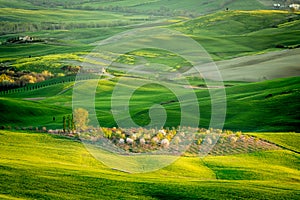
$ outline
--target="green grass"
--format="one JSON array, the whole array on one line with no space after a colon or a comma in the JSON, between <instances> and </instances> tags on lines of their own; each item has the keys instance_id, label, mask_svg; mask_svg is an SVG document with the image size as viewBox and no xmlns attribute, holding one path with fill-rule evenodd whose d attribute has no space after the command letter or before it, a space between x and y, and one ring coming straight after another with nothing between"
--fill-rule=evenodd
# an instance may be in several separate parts
<instances>
[{"instance_id":1,"label":"green grass","mask_svg":"<svg viewBox=\"0 0 300 200\"><path fill-rule=\"evenodd\" d=\"M175 24L171 26L165 25L167 27L183 32L194 39L205 48L205 49L215 61L226 60L247 55L255 55L269 52L283 50L275 46L282 45L286 48L293 48L300 44L299 31L300 21L299 13L292 13L285 11L259 10L257 11L239 11L219 12L207 15L191 20ZM63 63L68 62L79 64L80 59L71 57L65 58L71 55L78 55L92 51L96 42L102 40L131 28L129 27L114 25L111 27L94 28L84 25L95 22L92 20L106 20L111 21L112 17L127 21L136 17L144 18L141 16L123 16L122 14L106 12L68 10L64 12L52 9L54 10L46 10L44 14L40 19L32 19L32 21L37 20L44 21L43 17L49 19L51 23L55 22L57 17L72 20L76 23L83 23L82 27L66 28L62 30L41 30L32 32L24 32L23 34L39 38L48 42L36 44L22 44L0 45L0 61L23 67L22 69L38 70L40 66L61 66ZM150 62L154 62L168 65L173 67L186 65L186 61L179 57L169 55L164 52L160 52L156 50L140 50L131 53L138 55L143 55ZM289 72L288 76L294 73L295 58L286 58L295 54L291 52L291 55L286 55L281 60L268 63L256 63L256 68L260 68L260 65L264 64L267 77L275 78L277 73L282 74L282 66L280 72L272 73L269 67L283 61L292 70L285 70ZM16 22L22 18L26 23L31 21L32 16L28 10L17 9L17 15L12 20ZM253 57L252 62L251 59L240 65L247 69L239 74L249 74L253 66L253 59L258 59ZM14 13L14 9L9 8L3 9L3 16L9 18L10 13ZM0 37L0 41L4 41L8 38L17 36L21 34L7 34ZM238 70L229 71L226 75L234 74ZM274 55L270 55L268 60L274 60ZM242 80L241 75L237 75L238 79L232 80ZM49 59L47 56L56 57L57 59ZM41 58L38 62L34 61L42 56L46 56ZM43 10L35 10L34 12L44 12ZM257 74L255 74L250 78L253 80ZM50 70L58 71L54 67ZM27 59L30 55L32 59ZM133 21L136 24L141 23ZM245 80L249 81L246 76Z\"/></svg>"},{"instance_id":2,"label":"green grass","mask_svg":"<svg viewBox=\"0 0 300 200\"><path fill-rule=\"evenodd\" d=\"M227 91L228 110L226 119L227 121L226 125L234 129L239 129L239 124L244 124L240 126L245 130L249 130L253 129L257 131L279 131L283 129L291 131L296 131L298 130L297 126L299 113L298 111L299 93L298 89L299 85L299 77L293 77L295 78L277 79L258 83L254 83L244 86L231 87ZM270 94L274 95L270 98L265 98Z\"/></svg>"},{"instance_id":3,"label":"green grass","mask_svg":"<svg viewBox=\"0 0 300 200\"><path fill-rule=\"evenodd\" d=\"M297 163L300 159L299 155L288 151L279 151L263 152L244 155L199 158L195 157L182 157L171 165L157 171L141 174L129 174L116 171L108 168L92 157L80 142L53 135L20 132L0 131L0 153L0 188L1 198L27 198L31 199L42 198L60 199L79 198L86 199L90 198L97 199L130 199L134 198L145 199L222 199L235 198L258 199L295 199L299 194L299 180L300 175Z\"/></svg>"},{"instance_id":4,"label":"green grass","mask_svg":"<svg viewBox=\"0 0 300 200\"><path fill-rule=\"evenodd\" d=\"M129 20L133 18L149 18L145 15L133 16L123 16L125 15L110 12L102 11L101 12L97 11L74 10L62 9L39 9L33 10L13 8L0 8L1 21L18 22L39 22L56 23L60 23L67 24L71 22L76 23L83 22L87 23L106 22L111 22L115 20L125 20L125 19ZM33 16L40 16L37 18Z\"/></svg>"},{"instance_id":5,"label":"green grass","mask_svg":"<svg viewBox=\"0 0 300 200\"><path fill-rule=\"evenodd\" d=\"M58 46L50 44L22 44L20 45L16 45L0 46L0 51L6 53L1 54L1 59L3 60L10 61L14 61L18 59L22 59L27 58L30 56L35 57L43 56L51 54L61 54L72 53L74 52L74 48L80 52L80 51L84 51L91 50L91 47L77 46Z\"/></svg>"},{"instance_id":6,"label":"green grass","mask_svg":"<svg viewBox=\"0 0 300 200\"><path fill-rule=\"evenodd\" d=\"M299 32L300 20L299 13L290 13L286 11L273 11L263 10L261 11L240 11L220 12L200 17L196 19L174 25L172 27L180 31L189 35L202 45L212 56L214 60L220 60L266 52L268 51L275 50L276 45L281 44L285 46L291 46L300 44Z\"/></svg>"},{"instance_id":7,"label":"green grass","mask_svg":"<svg viewBox=\"0 0 300 200\"><path fill-rule=\"evenodd\" d=\"M100 6L102 7L117 6L126 8L135 12L152 12L160 10L165 12L176 11L184 11L193 13L198 15L200 14L204 14L215 11L223 10L227 7L231 9L247 10L268 8L256 0L244 1L240 0L234 1L225 0L227 1L216 0L216 1L205 0L200 2L196 0L185 0L187 1L170 0L166 1L162 0L145 0L141 1L135 0L127 0L123 1L117 0L119 1L110 1L98 3L90 3L82 4L87 6L94 7ZM163 12L159 14L164 14Z\"/></svg>"},{"instance_id":8,"label":"green grass","mask_svg":"<svg viewBox=\"0 0 300 200\"><path fill-rule=\"evenodd\" d=\"M300 39L298 35L299 27L299 14L282 11L232 11L230 12L220 12L195 19L184 23L180 23L171 27L189 35L201 44L208 52L214 60L223 60L248 55L254 55L261 54L273 51L282 50L274 47L279 44L291 48L299 44ZM79 29L48 31L43 31L27 34L47 40L47 35L52 38L49 44L31 44L0 46L0 52L3 52L1 60L5 62L10 62L17 66L23 66L19 69L34 70L41 70L41 66L55 66L49 69L56 73L57 67L67 62L79 63L80 58L73 58L72 55L76 56L90 51L94 48L93 43L128 29L129 28L116 27L112 28L83 28ZM276 57L272 54L265 54L260 57L246 57L242 62L239 60L233 60L229 64L233 67L227 67L228 63L217 63L220 67L221 72L224 76L225 80L230 80L249 81L255 81L260 80L264 77L271 78L277 78L279 73L283 76L290 76L295 73L294 67L297 53L297 49L289 53L283 53ZM185 66L188 64L182 58L174 56L155 50L149 50L131 52L135 55L142 55L150 62L165 64L172 67ZM260 70L259 74L255 73L254 67ZM129 62L121 57L120 61L127 63ZM279 66L278 63L284 62L285 66ZM236 67L243 67L243 70L236 70ZM258 59L257 63L253 63L253 59ZM276 68L270 70L270 67L276 65ZM9 36L2 36L3 39ZM26 58L30 55L31 59ZM49 59L50 57L58 59ZM57 45L61 43L65 45Z\"/></svg>"},{"instance_id":9,"label":"green grass","mask_svg":"<svg viewBox=\"0 0 300 200\"><path fill-rule=\"evenodd\" d=\"M272 5L271 1L265 2L266 1L252 0L246 1L238 0L234 1L228 0L223 1L219 0L214 1L206 0L200 2L196 0L188 0L184 2L176 0L170 0L166 1L160 0L127 0L105 1L91 1L93 2L76 0L72 1L70 0L52 1L47 3L39 1L23 1L25 0L14 1L0 0L2 7L17 8L26 8L30 9L35 8L64 8L62 7L69 8L92 9L96 9L100 7L108 10L112 7L119 7L118 12L124 12L129 10L133 12L148 12L152 11L161 10L162 8L172 10L181 10L187 12L193 12L199 14L201 14L219 10L223 10L227 7L231 9L239 9L244 10L254 9L271 8Z\"/></svg>"},{"instance_id":10,"label":"green grass","mask_svg":"<svg viewBox=\"0 0 300 200\"><path fill-rule=\"evenodd\" d=\"M280 145L288 149L290 149L298 152L300 151L299 144L299 137L300 135L297 133L282 133L278 132L280 133L250 133L250 134L266 140Z\"/></svg>"},{"instance_id":11,"label":"green grass","mask_svg":"<svg viewBox=\"0 0 300 200\"><path fill-rule=\"evenodd\" d=\"M221 71L230 87L226 88L227 102L227 114L224 128L228 129L248 131L283 131L280 133L250 133L285 148L283 150L263 151L246 154L199 157L181 157L171 165L157 171L141 174L130 174L113 170L96 160L79 141L42 133L32 133L17 131L0 131L0 199L22 198L27 199L275 199L297 199L300 195L299 189L300 185L298 133L282 133L287 131L299 131L299 89L300 81L299 77L294 77L251 83L243 83L234 81L254 81L293 75L297 76L297 49L288 55L281 53L285 60L278 60L275 54L260 57L242 58L239 64L235 60L221 66ZM259 10L266 9L266 1L222 0L211 1L145 0L103 1L99 3L84 1L56 0L46 4L41 1L14 1L0 0L0 14L1 30L12 28L16 23L20 27L38 27L22 31L6 31L0 38L0 42L21 35L27 35L43 39L43 43L0 45L0 61L16 67L21 70L41 71L45 69L58 72L60 66L67 63L76 64L82 60L81 56L91 51L97 41L102 40L128 29L153 23L157 23L180 31L192 37L207 50L214 60L225 60L246 55L255 55L278 50L275 45L282 45L286 48L293 48L300 44L299 32L300 24L299 13ZM62 129L62 116L72 113L72 82L70 82L0 96L0 125L9 128L47 127L47 129ZM149 121L149 108L154 104L162 104L167 111L168 116L166 126L177 126L180 118L180 106L175 95L165 88L154 84L148 84L135 91L130 100L130 115L138 125L146 125ZM96 113L101 126L112 127L117 125L111 112L111 101L112 91L120 79L116 78L109 80L100 80L96 92ZM189 64L180 57L172 57L168 52L142 49L130 54L146 56L148 62L165 64L173 68ZM209 93L206 89L195 89L201 113L200 127L208 127L211 116L211 105ZM128 89L137 81L148 82L139 78L125 78L126 82L121 88ZM92 80L79 83L83 90L88 91L91 87ZM277 63L284 63L280 71L270 70ZM214 13L189 20L181 16L200 15ZM190 79L192 85L203 85L203 80ZM128 64L132 61L128 55L119 59ZM167 17L155 17L151 15L175 15L174 19ZM230 12L213 12L223 10L228 7ZM257 74L253 71L258 71L260 77L253 79ZM113 6L119 6L118 10L112 11ZM235 11L233 10L255 10L259 11ZM182 21L172 26L167 24ZM274 60L270 63L265 63L266 60ZM189 99L184 102L190 104ZM186 94L192 91L187 89ZM85 103L83 98L80 103Z\"/></svg>"},{"instance_id":12,"label":"green grass","mask_svg":"<svg viewBox=\"0 0 300 200\"><path fill-rule=\"evenodd\" d=\"M68 113L69 109L62 107L58 107L54 105L48 105L42 104L38 102L25 100L17 100L5 98L0 98L1 111L4 115L1 116L1 124L6 126L11 125L9 126L15 127L15 126L19 128L32 126L33 127L39 127L40 129L44 126L53 126L53 124L56 126L60 126L61 121L59 119L66 113ZM56 116L58 120L55 122L51 121L53 116Z\"/></svg>"},{"instance_id":13,"label":"green grass","mask_svg":"<svg viewBox=\"0 0 300 200\"><path fill-rule=\"evenodd\" d=\"M0 7L3 8L16 8L29 9L33 9L38 7L33 5L32 4L25 0L0 0Z\"/></svg>"},{"instance_id":14,"label":"green grass","mask_svg":"<svg viewBox=\"0 0 300 200\"><path fill-rule=\"evenodd\" d=\"M234 86L226 88L227 112L224 128L228 129L248 131L299 131L299 110L299 77L294 77L290 78L278 79L255 83L240 83L230 82L226 83ZM68 87L73 83L66 83L64 84L54 85L31 91L27 91L5 95L1 100L1 118L4 119L0 125L13 124L20 126L43 126L48 124L51 127L61 128L62 125L57 122L53 124L47 120L53 116L61 117L63 113L68 115L71 111L72 105L72 89ZM135 91L130 100L130 110L131 116L136 123L142 125L146 125L149 121L149 108L155 104L159 104L170 101L175 101L163 105L166 110L168 115L166 127L178 126L180 118L180 106L175 95L173 94L166 87L150 84L148 84ZM111 112L111 99L112 93L119 79L99 80L95 101L97 115L101 126L112 127L117 125ZM200 127L206 127L209 125L211 114L211 99L207 89L199 89L195 90L198 100L200 108ZM121 85L121 88L128 89L137 81L142 81L145 83L148 81L142 79L126 78L126 84ZM94 81L86 81L79 85L82 91L88 91ZM25 100L22 98L38 98L41 97L47 97L38 101L30 100ZM192 81L193 84L203 84L203 81ZM186 95L193 90L185 89ZM35 119L38 115L41 120L31 120L31 118ZM186 104L192 103L185 99ZM84 105L84 98L80 101ZM119 96L120 99L126 97ZM18 107L21 107L22 113ZM41 108L43 112L39 111Z\"/></svg>"}]
</instances>

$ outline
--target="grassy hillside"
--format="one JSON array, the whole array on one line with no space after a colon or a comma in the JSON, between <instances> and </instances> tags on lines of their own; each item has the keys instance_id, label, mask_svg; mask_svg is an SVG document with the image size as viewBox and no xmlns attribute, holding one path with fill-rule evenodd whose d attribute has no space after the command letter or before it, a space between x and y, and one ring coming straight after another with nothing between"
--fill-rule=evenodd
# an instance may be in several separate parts
<instances>
[{"instance_id":1,"label":"grassy hillside","mask_svg":"<svg viewBox=\"0 0 300 200\"><path fill-rule=\"evenodd\" d=\"M267 52L277 50L275 49L294 47L300 44L299 32L300 22L300 17L299 13L292 13L285 11L231 11L227 12L220 12L208 15L172 26L176 29L189 35L202 45L212 56L214 60L227 59L241 56Z\"/></svg>"},{"instance_id":2,"label":"grassy hillside","mask_svg":"<svg viewBox=\"0 0 300 200\"><path fill-rule=\"evenodd\" d=\"M87 6L94 7L100 6L102 7L115 6L124 7L133 12L151 12L155 13L158 11L165 11L165 14L171 13L177 13L175 11L183 11L198 15L200 14L204 14L215 11L223 10L226 8L243 10L262 9L268 7L256 0L245 1L237 0L233 1L229 0L218 0L214 1L206 0L202 1L192 0L183 1L173 0L163 1L165 0L145 0L141 1L133 0L126 0L124 1L112 1L97 3L88 3L82 4ZM178 12L179 13L183 12Z\"/></svg>"},{"instance_id":3,"label":"grassy hillside","mask_svg":"<svg viewBox=\"0 0 300 200\"><path fill-rule=\"evenodd\" d=\"M25 0L0 0L0 7L3 8L8 8L6 7L13 8L18 8L31 9L38 8L29 2Z\"/></svg>"},{"instance_id":4,"label":"grassy hillside","mask_svg":"<svg viewBox=\"0 0 300 200\"><path fill-rule=\"evenodd\" d=\"M1 35L13 33L31 32L35 32L45 30L66 30L82 28L96 28L107 27L124 26L132 24L143 23L147 21L153 21L161 17L153 17L151 18L147 15L138 14L134 15L125 15L121 13L117 13L108 11L88 11L84 10L62 9L37 9L33 10L31 9L9 8L0 8L1 19L0 17L1 28L0 31ZM38 16L40 17L33 17Z\"/></svg>"},{"instance_id":5,"label":"grassy hillside","mask_svg":"<svg viewBox=\"0 0 300 200\"><path fill-rule=\"evenodd\" d=\"M7 126L9 125L15 128L15 126L19 128L31 126L38 126L41 130L41 127L46 126L50 123L53 123L60 127L62 116L70 110L63 107L58 107L54 105L41 104L37 102L31 101L17 100L5 98L0 98L0 105L1 105L0 109L3 114L1 117L1 124ZM59 119L57 122L53 122L53 116L55 116Z\"/></svg>"},{"instance_id":6,"label":"grassy hillside","mask_svg":"<svg viewBox=\"0 0 300 200\"><path fill-rule=\"evenodd\" d=\"M300 152L300 149L298 143L300 139L300 135L297 133L249 133L252 135L257 136L266 140L277 144L288 149L298 152Z\"/></svg>"},{"instance_id":7,"label":"grassy hillside","mask_svg":"<svg viewBox=\"0 0 300 200\"><path fill-rule=\"evenodd\" d=\"M97 199L114 199L118 198L129 199L135 198L144 199L195 199L208 198L218 199L235 198L256 199L296 199L299 195L299 179L300 175L297 163L300 159L299 155L288 151L274 151L217 157L211 156L201 159L197 157L182 157L171 165L158 171L141 174L129 174L116 171L108 168L93 158L79 142L52 135L18 132L0 131L1 144L0 163L0 198L24 198L34 199L38 198L65 199L86 199L90 198Z\"/></svg>"},{"instance_id":8,"label":"grassy hillside","mask_svg":"<svg viewBox=\"0 0 300 200\"><path fill-rule=\"evenodd\" d=\"M285 11L239 11L219 12L176 24L168 27L182 32L193 38L203 46L215 61L230 60L230 61L217 63L225 80L250 81L260 80L264 77L268 79L284 77L292 75L298 75L297 57L298 53L299 41L300 17L299 13L292 13ZM125 16L122 14L109 12L68 10L64 13L63 10L35 10L36 13L44 13L42 18L32 18L31 11L22 9L2 8L3 20L13 20L4 23L20 23L29 29L33 25L32 29L21 33L7 34L0 36L0 41L4 43L7 39L23 35L27 35L40 39L44 42L37 43L15 44L8 44L0 45L0 62L15 67L19 70L41 71L47 68L54 73L62 72L58 69L65 64L80 65L81 57L93 50L96 41L102 40L134 27L124 26L123 22L132 24L153 23L160 17L151 19L144 15ZM179 66L183 66L187 63L175 57L166 57L164 53L155 52L156 57L148 60L171 65L174 60ZM111 22L115 20L121 20L121 24L107 24L103 27L101 23ZM232 58L255 55L257 57L246 57L239 59ZM142 54L147 55L142 51L135 51L136 55ZM50 25L50 30L38 30L46 27ZM282 52L277 54L269 53L275 51ZM165 23L175 23L165 19ZM66 17L66 21L57 20ZM257 68L261 73L255 73ZM159 56L166 60L157 59Z\"/></svg>"},{"instance_id":9,"label":"grassy hillside","mask_svg":"<svg viewBox=\"0 0 300 200\"><path fill-rule=\"evenodd\" d=\"M188 0L184 1L174 0L170 0L166 1L162 0L122 0L108 1L104 0L96 1L88 0L84 1L74 0L64 0L58 1L54 0L50 1L30 0L9 1L5 0L1 0L0 3L1 7L24 8L29 8L27 9L36 8L67 8L89 10L113 10L117 12L142 13L150 13L158 15L188 14L192 14L196 15L203 14L220 10L224 10L226 8L244 10L260 9L271 8L272 4L270 0L267 4L266 1L252 0L247 1L237 0L218 0L214 1L208 0L199 1L195 0Z\"/></svg>"},{"instance_id":10,"label":"grassy hillside","mask_svg":"<svg viewBox=\"0 0 300 200\"><path fill-rule=\"evenodd\" d=\"M234 82L228 82L227 85L232 85L226 89L227 101L227 115L224 128L228 129L252 131L299 131L299 103L300 98L299 89L300 80L298 76L292 78L278 79L256 83L242 84L238 84ZM50 86L32 91L28 91L5 95L1 100L1 117L3 120L2 126L7 124L21 126L47 126L61 128L60 121L52 122L47 120L52 119L53 115L60 119L63 113L67 114L71 113L72 97L72 90L69 83ZM155 103L167 102L176 100L176 97L170 91L163 87L158 87L154 85L146 85L135 92L130 101L130 110L132 118L140 125L144 125L149 122L148 109ZM96 96L96 109L101 125L111 127L116 126L111 111L111 96L118 79L100 81ZM207 89L195 89L199 101L201 118L200 126L207 127L209 123L211 115L210 104L210 97ZM180 117L180 107L177 101L163 105L167 109L168 117L166 126L172 127L178 125ZM90 87L89 80L80 86L84 90ZM196 86L204 82L192 81L192 85ZM35 117L39 116L41 120L30 120ZM137 80L128 77L128 82ZM186 89L187 94L192 90ZM121 87L130 87L130 84ZM18 111L20 105L22 112ZM43 113L40 108L45 109ZM23 98L33 98L25 100ZM57 108L52 111L51 108Z\"/></svg>"},{"instance_id":11,"label":"grassy hillside","mask_svg":"<svg viewBox=\"0 0 300 200\"><path fill-rule=\"evenodd\" d=\"M241 127L246 130L260 130L258 131L268 130L279 131L283 129L294 131L299 131L297 125L299 122L298 118L299 114L298 110L299 106L299 76L294 78L280 79L253 84L250 84L244 87L240 86L231 88L227 90L228 111L226 120L227 120L226 126L229 127L238 129L239 125L237 124L242 124Z\"/></svg>"},{"instance_id":12,"label":"grassy hillside","mask_svg":"<svg viewBox=\"0 0 300 200\"><path fill-rule=\"evenodd\" d=\"M300 195L299 141L300 123L300 71L298 59L300 51L300 13L280 10L270 10L277 1L257 0L74 0L0 0L0 90L28 85L23 88L0 92L0 199L197 199L299 199ZM73 99L74 75L79 71L85 56L94 49L98 42L124 31L136 28L153 26L164 27L179 31L194 39L205 48L217 65L224 79L227 106L224 129L247 132L247 135L226 130L207 157L200 157L199 152L203 135L193 138L194 142L185 153L172 164L156 171L138 174L112 169L95 158L99 155L121 165L118 169L129 169L125 164L133 160L127 155L117 159L106 151L93 148L93 155L77 137L69 137L48 133L53 133L63 128L63 117L72 113L72 104L90 107L87 103L92 100L84 93L93 90L93 83L98 84L95 93L95 107L96 117L102 127L118 127L113 111L126 110L137 125L146 126L153 116L159 125L161 116L152 114L149 110L154 105L159 105L165 109L167 116L165 127L175 127L179 125L182 113L179 100L185 105L195 105L188 95L194 92L199 103L200 115L200 127L208 128L212 117L210 92L217 93L224 88L207 88L204 80L193 77L195 71L190 70L185 73L192 87L181 85L179 98L167 88L156 84L151 84L150 79L123 74L123 67L111 66L107 71L116 77L100 79L97 83L94 78L76 82L77 88L81 88L82 99ZM140 62L165 65L160 71L184 71L191 64L177 54L159 49L149 49L145 48L120 55L116 61L131 67ZM122 102L137 82L146 84L136 89L130 98L128 108L121 107ZM126 91L115 98L117 106L113 106L111 100L117 86ZM142 143L138 140L130 145L127 141L123 148L141 147ZM199 116L191 115L187 117L191 122ZM165 160L174 159L171 155L163 155ZM208 74L208 78L214 80L214 73ZM171 35L160 39L173 40ZM95 142L97 137L85 137ZM113 142L117 143L119 138L112 137ZM145 159L143 163L148 164L150 159ZM26 40L19 36L30 36ZM136 60L141 55L144 59ZM82 132L81 139L86 136ZM122 120L128 117L122 115ZM213 99L217 102L222 99Z\"/></svg>"},{"instance_id":13,"label":"grassy hillside","mask_svg":"<svg viewBox=\"0 0 300 200\"><path fill-rule=\"evenodd\" d=\"M222 75L223 80L228 81L245 81L254 82L279 78L296 76L300 76L300 71L298 65L298 56L300 52L299 47L298 49L290 49L282 51L278 51L270 52L263 54L254 55L250 56L244 56L232 59L227 60L217 61L216 64L219 70ZM212 79L216 79L213 73L207 73L207 77ZM190 71L191 75L196 72Z\"/></svg>"},{"instance_id":14,"label":"grassy hillside","mask_svg":"<svg viewBox=\"0 0 300 200\"><path fill-rule=\"evenodd\" d=\"M132 28L124 25L131 24L153 23L162 18L143 15L133 15L125 16L119 13L103 11L86 11L57 9L49 10L32 10L9 8L0 8L1 18L4 35L0 36L0 40L3 44L10 38L27 35L43 40L39 43L19 44L12 44L0 45L0 61L6 64L19 67L19 69L36 70L41 66L49 66L50 70L54 70L51 66L60 66L67 61L78 64L78 58L72 55L81 55L90 51L94 48L94 42L107 38L113 35ZM262 54L271 51L282 50L290 48L295 48L300 45L299 30L300 22L300 18L298 13L291 13L284 11L230 11L228 12L219 12L208 15L167 27L173 28L182 32L193 38L208 51L214 60L223 60L248 55ZM289 61L289 66L293 67L297 63L292 63L295 59L280 61L282 62ZM173 23L166 18L163 18L166 23ZM32 14L42 16L38 18L32 17ZM186 63L179 63L180 66ZM49 56L44 58L45 54Z\"/></svg>"}]
</instances>

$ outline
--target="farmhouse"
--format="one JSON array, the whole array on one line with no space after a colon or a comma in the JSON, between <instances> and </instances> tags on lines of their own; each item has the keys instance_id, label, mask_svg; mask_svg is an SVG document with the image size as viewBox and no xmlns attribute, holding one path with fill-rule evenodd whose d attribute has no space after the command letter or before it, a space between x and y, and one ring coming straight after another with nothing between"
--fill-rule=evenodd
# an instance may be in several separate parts
<instances>
[{"instance_id":1,"label":"farmhouse","mask_svg":"<svg viewBox=\"0 0 300 200\"><path fill-rule=\"evenodd\" d=\"M23 37L19 37L19 41L28 42L32 42L33 40L33 38L29 36L25 36Z\"/></svg>"},{"instance_id":2,"label":"farmhouse","mask_svg":"<svg viewBox=\"0 0 300 200\"><path fill-rule=\"evenodd\" d=\"M272 5L274 6L273 7L277 9L279 9L281 6L281 4L277 3Z\"/></svg>"}]
</instances>

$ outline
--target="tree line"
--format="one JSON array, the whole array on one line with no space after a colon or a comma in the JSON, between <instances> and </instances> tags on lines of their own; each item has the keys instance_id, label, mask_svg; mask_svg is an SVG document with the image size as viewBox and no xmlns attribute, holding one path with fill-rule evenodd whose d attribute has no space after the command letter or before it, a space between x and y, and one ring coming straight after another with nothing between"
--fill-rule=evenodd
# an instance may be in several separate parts
<instances>
[{"instance_id":1,"label":"tree line","mask_svg":"<svg viewBox=\"0 0 300 200\"><path fill-rule=\"evenodd\" d=\"M1 85L1 82L0 85L0 89L3 91L0 91L0 95L12 94L15 93L27 91L30 91L43 88L49 86L64 83L70 82L74 82L76 80L81 80L98 79L99 77L99 76L91 74L87 75L75 76L69 76L53 79L48 80L43 82L31 84L29 83L22 87L15 86Z\"/></svg>"},{"instance_id":2,"label":"tree line","mask_svg":"<svg viewBox=\"0 0 300 200\"><path fill-rule=\"evenodd\" d=\"M121 20L104 21L96 22L71 22L67 23L45 22L17 22L1 21L0 24L0 35L3 35L11 33L32 32L40 31L45 30L67 30L83 28L100 28L105 27L124 26L128 25L133 22L119 19Z\"/></svg>"},{"instance_id":3,"label":"tree line","mask_svg":"<svg viewBox=\"0 0 300 200\"><path fill-rule=\"evenodd\" d=\"M194 17L199 15L199 14L185 10L177 10L171 9L165 6L161 6L161 7L155 9L143 10L139 10L131 7L114 5L100 6L95 6L89 5L86 3L101 2L116 2L121 0L76 0L78 1L70 0L57 1L47 0L27 0L30 2L34 5L39 6L45 7L49 8L62 7L66 9L89 10L98 10L105 11L120 12L124 13L141 14L145 14L159 16L185 16ZM144 2L139 2L138 6L148 5L146 4L150 4L153 2L146 1Z\"/></svg>"}]
</instances>

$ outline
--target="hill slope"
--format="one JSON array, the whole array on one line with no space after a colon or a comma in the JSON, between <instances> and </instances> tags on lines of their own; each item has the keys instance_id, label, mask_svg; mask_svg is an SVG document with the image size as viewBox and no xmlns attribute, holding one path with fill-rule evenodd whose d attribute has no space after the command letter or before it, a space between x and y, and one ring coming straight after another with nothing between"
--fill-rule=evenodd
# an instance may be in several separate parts
<instances>
[{"instance_id":1,"label":"hill slope","mask_svg":"<svg viewBox=\"0 0 300 200\"><path fill-rule=\"evenodd\" d=\"M300 93L299 91L300 77L291 77L293 78L278 79L267 81L248 84L224 83L230 86L226 89L227 97L227 115L224 128L228 129L254 131L299 131L299 107ZM71 113L72 97L72 90L69 89L62 93L57 90L58 86L54 85L44 88L38 89L34 91L23 92L7 95L1 99L1 125L34 126L48 126L51 128L61 128L61 118L64 112L67 114ZM155 103L174 101L170 103L164 105L168 112L168 117L166 126L172 127L178 125L180 117L180 108L179 103L174 100L175 96L166 89L152 85L148 85L137 90L130 100L130 111L133 118L140 124L147 124L149 121L148 109ZM116 126L111 111L111 103L110 98L118 79L112 80L100 81L96 95L96 108L98 116L102 126L112 127ZM208 127L211 112L210 107L210 97L207 89L195 89L199 102L201 113L201 127ZM36 98L45 97L45 91L49 91L49 97L52 93L54 96L35 101L35 99L24 100L23 98ZM90 85L89 81L83 82L82 87L88 89ZM204 82L193 81L192 85L196 86ZM54 122L51 121L53 116L57 116L58 121ZM65 90L67 85L60 85L60 89ZM128 81L136 81L130 77ZM122 86L123 87L130 87L130 84ZM44 112L40 112L40 108L43 108ZM187 93L192 92L188 88ZM38 116L40 120L34 120Z\"/></svg>"},{"instance_id":2,"label":"hill slope","mask_svg":"<svg viewBox=\"0 0 300 200\"><path fill-rule=\"evenodd\" d=\"M0 198L52 199L129 199L137 198L142 199L230 199L234 198L255 199L296 199L299 195L299 180L300 175L298 167L299 155L288 151L274 151L226 156L210 156L201 159L196 157L182 157L171 165L151 173L139 174L128 174L113 170L94 159L84 147L79 142L52 135L20 132L0 131Z\"/></svg>"},{"instance_id":3,"label":"hill slope","mask_svg":"<svg viewBox=\"0 0 300 200\"><path fill-rule=\"evenodd\" d=\"M250 0L246 1L240 0L217 0L213 1L209 0L204 0L200 1L196 0L187 0L183 1L177 0L167 0L169 1L161 0L119 0L109 1L105 0L95 1L67 0L62 0L58 1L54 0L50 1L30 0L16 0L12 1L4 0L0 0L0 7L25 8L31 9L34 8L67 8L89 10L109 10L118 12L131 13L145 13L161 15L188 14L185 12L192 13L197 15L222 10L226 8L242 10L263 9L273 6L271 3L267 3L257 0Z\"/></svg>"},{"instance_id":4,"label":"hill slope","mask_svg":"<svg viewBox=\"0 0 300 200\"><path fill-rule=\"evenodd\" d=\"M224 81L231 81L256 82L266 80L270 80L278 78L282 78L296 76L300 76L300 67L298 63L298 59L300 51L300 47L296 49L289 49L281 51L274 51L262 54L248 56L244 56L227 60L216 61L215 63L218 69L221 74ZM217 80L218 78L215 73L214 69L210 69L211 63L209 63L191 69L184 73L189 76L192 75L197 75L200 71L205 71L206 76L208 79Z\"/></svg>"},{"instance_id":5,"label":"hill slope","mask_svg":"<svg viewBox=\"0 0 300 200\"><path fill-rule=\"evenodd\" d=\"M260 53L288 48L292 48L300 45L300 13L292 13L285 11L270 11L262 10L260 11L238 11L220 12L208 15L192 20L171 26L177 30L189 35L193 38L209 52L215 60L229 59L230 58Z\"/></svg>"}]
</instances>

